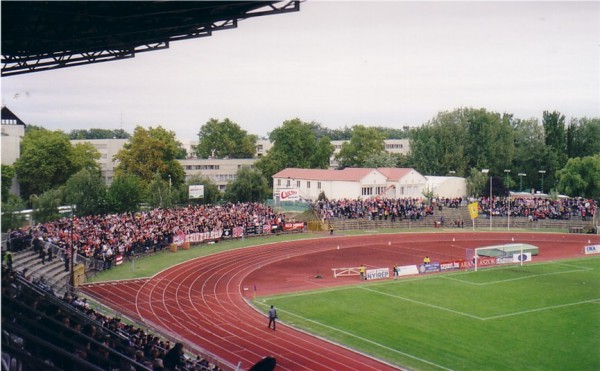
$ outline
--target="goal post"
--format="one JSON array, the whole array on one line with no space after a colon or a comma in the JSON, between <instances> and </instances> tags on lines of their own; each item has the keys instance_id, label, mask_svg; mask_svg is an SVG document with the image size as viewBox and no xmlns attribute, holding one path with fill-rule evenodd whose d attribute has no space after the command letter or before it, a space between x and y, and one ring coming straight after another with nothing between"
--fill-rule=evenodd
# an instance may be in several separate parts
<instances>
[{"instance_id":1,"label":"goal post","mask_svg":"<svg viewBox=\"0 0 600 371\"><path fill-rule=\"evenodd\" d=\"M494 259L494 265L507 264L513 264L517 263L521 266L526 262L531 261L531 257L538 254L539 248L529 244L517 243L503 245L491 246L475 248L471 257L475 271L477 271L478 267L482 266L481 259Z\"/></svg>"}]
</instances>

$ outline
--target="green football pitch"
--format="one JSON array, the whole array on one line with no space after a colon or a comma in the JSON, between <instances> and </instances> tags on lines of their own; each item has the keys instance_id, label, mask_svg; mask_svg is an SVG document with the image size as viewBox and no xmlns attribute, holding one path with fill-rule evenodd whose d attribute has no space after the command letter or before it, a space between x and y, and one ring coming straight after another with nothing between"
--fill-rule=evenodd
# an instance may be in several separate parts
<instances>
[{"instance_id":1,"label":"green football pitch","mask_svg":"<svg viewBox=\"0 0 600 371\"><path fill-rule=\"evenodd\" d=\"M280 319L285 323L404 368L421 370L600 370L600 257L589 257L571 260L501 266L473 271L464 271L391 280L369 282L338 288L266 297L256 297L255 304L263 310L270 304L277 306Z\"/></svg>"}]
</instances>

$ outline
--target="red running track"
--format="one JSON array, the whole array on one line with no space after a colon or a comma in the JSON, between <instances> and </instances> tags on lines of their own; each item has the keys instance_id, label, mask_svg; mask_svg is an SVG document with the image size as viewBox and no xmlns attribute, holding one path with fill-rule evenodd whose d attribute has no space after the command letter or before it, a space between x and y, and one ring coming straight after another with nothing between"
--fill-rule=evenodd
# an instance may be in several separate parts
<instances>
[{"instance_id":1,"label":"red running track","mask_svg":"<svg viewBox=\"0 0 600 371\"><path fill-rule=\"evenodd\" d=\"M266 317L249 304L255 288L259 296L339 285L366 284L355 277L332 278L331 268L354 267L364 263L367 267L390 267L394 264L404 265L420 263L426 254L434 261L465 258L465 249L512 242L530 243L541 248L537 261L582 256L582 247L589 241L594 244L600 243L600 236L515 233L438 233L434 234L391 234L350 237L330 237L264 245L229 251L188 261L163 271L151 278L84 285L80 290L127 316L146 323L190 344L195 344L233 365L246 369L268 354L277 359L277 368L283 370L359 370L372 369L383 370L400 368L294 329L279 321L276 331L268 329Z\"/></svg>"}]
</instances>

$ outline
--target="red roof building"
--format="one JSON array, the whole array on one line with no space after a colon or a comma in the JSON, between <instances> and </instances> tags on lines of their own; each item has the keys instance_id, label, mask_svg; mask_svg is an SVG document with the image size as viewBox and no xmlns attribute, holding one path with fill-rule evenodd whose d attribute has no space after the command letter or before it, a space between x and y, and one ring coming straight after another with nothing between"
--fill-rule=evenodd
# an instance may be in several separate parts
<instances>
[{"instance_id":1,"label":"red roof building","mask_svg":"<svg viewBox=\"0 0 600 371\"><path fill-rule=\"evenodd\" d=\"M301 200L315 201L322 192L329 199L355 199L375 197L400 198L419 198L423 197L422 193L427 184L427 179L415 170L411 168L346 168L342 170L308 169L288 168L273 175L273 188L275 201L303 199Z\"/></svg>"}]
</instances>

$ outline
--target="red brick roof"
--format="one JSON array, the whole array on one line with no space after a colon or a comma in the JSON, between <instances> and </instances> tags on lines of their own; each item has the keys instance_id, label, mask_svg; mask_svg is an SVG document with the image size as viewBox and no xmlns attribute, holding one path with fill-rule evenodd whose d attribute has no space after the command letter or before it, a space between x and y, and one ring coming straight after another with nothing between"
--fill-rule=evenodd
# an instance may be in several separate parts
<instances>
[{"instance_id":1,"label":"red brick roof","mask_svg":"<svg viewBox=\"0 0 600 371\"><path fill-rule=\"evenodd\" d=\"M414 169L410 168L377 168L377 170L383 174L385 176L386 176L389 181L398 181L408 174Z\"/></svg>"},{"instance_id":2,"label":"red brick roof","mask_svg":"<svg viewBox=\"0 0 600 371\"><path fill-rule=\"evenodd\" d=\"M376 169L372 168L346 168L342 170L312 169L287 168L273 175L273 178L309 179L312 180L335 181L359 181Z\"/></svg>"},{"instance_id":3,"label":"red brick roof","mask_svg":"<svg viewBox=\"0 0 600 371\"><path fill-rule=\"evenodd\" d=\"M377 171L384 175L388 180L397 181L414 170L411 168L346 168L342 170L311 169L291 168L287 168L273 175L273 178L307 179L313 180L332 181L359 181L373 171Z\"/></svg>"}]
</instances>

